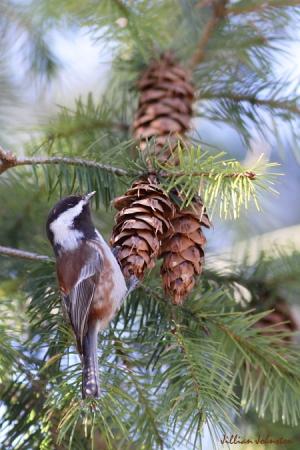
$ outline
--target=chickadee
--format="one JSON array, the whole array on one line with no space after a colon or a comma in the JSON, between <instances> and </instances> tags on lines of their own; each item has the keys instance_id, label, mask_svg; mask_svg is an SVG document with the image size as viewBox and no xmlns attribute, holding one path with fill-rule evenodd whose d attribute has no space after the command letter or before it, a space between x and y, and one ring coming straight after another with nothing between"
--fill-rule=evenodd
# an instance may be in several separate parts
<instances>
[{"instance_id":1,"label":"chickadee","mask_svg":"<svg viewBox=\"0 0 300 450\"><path fill-rule=\"evenodd\" d=\"M83 368L82 383L82 397L99 397L99 384L97 350L97 334L106 327L119 309L128 291L121 269L110 248L101 235L95 228L91 219L89 201L96 191L83 196L73 195L60 200L53 208L49 214L46 226L48 238L52 245L56 258L57 276L64 306L68 316L76 338L78 352L81 356Z\"/></svg>"}]
</instances>

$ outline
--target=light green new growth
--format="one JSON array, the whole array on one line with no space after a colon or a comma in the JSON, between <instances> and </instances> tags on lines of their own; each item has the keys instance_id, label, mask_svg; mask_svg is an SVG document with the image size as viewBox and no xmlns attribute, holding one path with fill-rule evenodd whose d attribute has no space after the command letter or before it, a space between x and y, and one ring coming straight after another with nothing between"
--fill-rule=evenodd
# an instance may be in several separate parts
<instances>
[{"instance_id":1,"label":"light green new growth","mask_svg":"<svg viewBox=\"0 0 300 450\"><path fill-rule=\"evenodd\" d=\"M244 167L239 161L232 159L226 159L226 152L220 152L212 155L210 151L202 151L201 146L183 148L179 146L173 157L178 159L178 166L171 163L162 164L157 160L152 160L152 165L161 171L160 176L161 182L168 192L177 189L182 195L182 202L181 207L189 206L195 196L200 195L211 216L217 212L221 218L238 218L242 207L247 209L253 201L256 207L260 212L259 196L268 191L277 195L277 191L273 188L274 182L279 173L271 171L280 165L276 163L268 163L264 161L263 153L251 167Z\"/></svg>"}]
</instances>

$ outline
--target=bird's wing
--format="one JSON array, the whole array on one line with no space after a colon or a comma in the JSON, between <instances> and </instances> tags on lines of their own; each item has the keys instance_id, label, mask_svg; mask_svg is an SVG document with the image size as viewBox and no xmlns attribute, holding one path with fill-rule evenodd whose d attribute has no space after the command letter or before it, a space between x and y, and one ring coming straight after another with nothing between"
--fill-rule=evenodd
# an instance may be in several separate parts
<instances>
[{"instance_id":1,"label":"bird's wing","mask_svg":"<svg viewBox=\"0 0 300 450\"><path fill-rule=\"evenodd\" d=\"M96 249L89 247L89 249L86 253L87 257L78 274L76 282L68 294L63 296L64 304L67 313L77 341L78 352L82 353L82 343L87 330L87 321L89 314L90 308L102 267L102 260L99 253Z\"/></svg>"}]
</instances>

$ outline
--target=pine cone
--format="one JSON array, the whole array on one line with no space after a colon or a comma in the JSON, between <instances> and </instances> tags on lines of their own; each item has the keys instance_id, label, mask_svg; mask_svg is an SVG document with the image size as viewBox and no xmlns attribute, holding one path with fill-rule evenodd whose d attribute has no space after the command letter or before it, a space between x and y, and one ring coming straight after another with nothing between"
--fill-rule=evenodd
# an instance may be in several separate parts
<instances>
[{"instance_id":1,"label":"pine cone","mask_svg":"<svg viewBox=\"0 0 300 450\"><path fill-rule=\"evenodd\" d=\"M189 73L175 62L175 60L171 53L164 53L160 59L152 62L139 80L138 85L140 93L138 110L133 125L134 137L140 141L140 147L143 151L147 146L147 141L155 137L155 152L162 162L170 157L179 140L189 128L192 111L192 104L194 96L194 90L191 82ZM167 147L164 152L162 152L162 147Z\"/></svg>"},{"instance_id":2,"label":"pine cone","mask_svg":"<svg viewBox=\"0 0 300 450\"><path fill-rule=\"evenodd\" d=\"M124 276L128 279L132 276L142 279L146 269L153 268L159 251L162 236L170 227L170 219L174 214L174 207L167 195L159 186L155 175L150 175L146 178L142 178L133 183L132 187L122 196L115 199L114 205L119 211L116 217L116 224L113 230L111 241L111 245L116 248L117 258L122 268Z\"/></svg>"},{"instance_id":3,"label":"pine cone","mask_svg":"<svg viewBox=\"0 0 300 450\"><path fill-rule=\"evenodd\" d=\"M161 268L161 273L165 292L171 296L174 304L182 304L185 298L195 285L196 276L201 274L203 269L204 257L204 253L203 248L206 242L201 226L210 227L210 222L200 198L198 201L193 203L191 207L181 210L177 207L168 232L164 237L160 253L163 258L163 262Z\"/></svg>"}]
</instances>

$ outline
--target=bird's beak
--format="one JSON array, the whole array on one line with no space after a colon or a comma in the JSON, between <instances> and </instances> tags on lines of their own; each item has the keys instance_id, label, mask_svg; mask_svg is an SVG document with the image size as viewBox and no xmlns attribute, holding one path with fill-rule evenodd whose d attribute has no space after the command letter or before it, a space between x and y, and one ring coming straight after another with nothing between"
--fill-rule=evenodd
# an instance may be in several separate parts
<instances>
[{"instance_id":1,"label":"bird's beak","mask_svg":"<svg viewBox=\"0 0 300 450\"><path fill-rule=\"evenodd\" d=\"M89 193L84 196L84 201L85 199L86 203L90 201L90 200L96 193L96 191L93 191Z\"/></svg>"}]
</instances>

